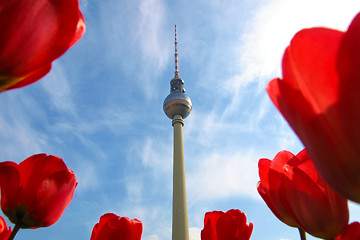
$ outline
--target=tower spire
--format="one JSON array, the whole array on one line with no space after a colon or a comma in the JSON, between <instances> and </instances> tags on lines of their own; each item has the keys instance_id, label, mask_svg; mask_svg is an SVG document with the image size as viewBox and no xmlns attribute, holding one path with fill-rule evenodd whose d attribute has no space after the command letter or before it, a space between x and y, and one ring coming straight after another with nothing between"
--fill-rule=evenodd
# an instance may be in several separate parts
<instances>
[{"instance_id":1,"label":"tower spire","mask_svg":"<svg viewBox=\"0 0 360 240\"><path fill-rule=\"evenodd\" d=\"M175 24L175 75L173 79L171 80L170 85L170 90L172 94L174 92L185 93L185 89L183 87L184 82L179 76L178 60L178 56L177 43L178 45L177 38L177 29Z\"/></svg>"},{"instance_id":2,"label":"tower spire","mask_svg":"<svg viewBox=\"0 0 360 240\"><path fill-rule=\"evenodd\" d=\"M175 45L175 77L179 77L178 61L178 57L177 44L178 43L177 40L177 27L175 24L175 43L174 41Z\"/></svg>"}]
</instances>

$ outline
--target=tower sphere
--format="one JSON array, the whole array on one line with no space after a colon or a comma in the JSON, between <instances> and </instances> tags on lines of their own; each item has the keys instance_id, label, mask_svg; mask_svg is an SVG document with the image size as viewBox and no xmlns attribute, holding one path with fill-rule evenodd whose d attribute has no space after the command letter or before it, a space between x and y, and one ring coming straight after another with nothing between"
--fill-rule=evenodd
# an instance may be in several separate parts
<instances>
[{"instance_id":1,"label":"tower sphere","mask_svg":"<svg viewBox=\"0 0 360 240\"><path fill-rule=\"evenodd\" d=\"M184 120L190 113L192 108L192 104L190 99L185 93L179 92L173 92L168 95L164 101L163 109L166 115L171 119L176 115L181 115Z\"/></svg>"}]
</instances>

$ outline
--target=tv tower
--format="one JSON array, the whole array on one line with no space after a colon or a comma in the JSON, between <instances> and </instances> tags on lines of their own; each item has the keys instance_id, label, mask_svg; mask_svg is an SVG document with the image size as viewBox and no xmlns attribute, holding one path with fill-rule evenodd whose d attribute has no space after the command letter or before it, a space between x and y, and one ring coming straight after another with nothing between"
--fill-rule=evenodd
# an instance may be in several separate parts
<instances>
[{"instance_id":1,"label":"tv tower","mask_svg":"<svg viewBox=\"0 0 360 240\"><path fill-rule=\"evenodd\" d=\"M176 24L175 26L175 76L170 82L170 93L164 101L163 109L165 113L172 121L172 125L174 129L174 148L173 157L174 161L173 168L173 207L172 230L172 240L189 240L188 216L186 194L185 165L184 158L183 137L182 128L184 125L184 119L189 115L192 108L192 104L190 98L185 94L185 90L183 87L184 81L179 76L177 42L177 35Z\"/></svg>"}]
</instances>

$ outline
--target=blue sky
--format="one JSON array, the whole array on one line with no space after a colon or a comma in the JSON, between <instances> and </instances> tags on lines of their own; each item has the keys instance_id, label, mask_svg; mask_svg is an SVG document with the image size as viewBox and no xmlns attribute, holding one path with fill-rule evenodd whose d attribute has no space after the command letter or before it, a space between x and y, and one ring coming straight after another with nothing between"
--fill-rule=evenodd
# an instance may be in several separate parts
<instances>
[{"instance_id":1,"label":"blue sky","mask_svg":"<svg viewBox=\"0 0 360 240\"><path fill-rule=\"evenodd\" d=\"M192 240L199 240L205 211L241 209L255 226L251 240L287 240L298 239L298 232L277 220L257 193L258 172L257 163L260 158L272 158L283 148L296 154L302 149L302 145L272 104L264 90L267 82L281 73L280 63L283 52L294 33L305 27L324 26L345 30L352 19L360 9L360 2L356 0L337 1L333 0L225 0L131 0L79 0L87 25L87 32L77 44L54 63L51 72L39 82L24 88L0 94L0 161L8 160L18 162L31 155L42 152L62 157L68 167L75 172L79 183L72 202L60 220L51 227L33 230L20 230L16 239L85 240L90 238L92 228L102 214L109 212L142 220L144 228L142 240L166 240L171 238L172 190L172 126L162 109L163 102L170 90L169 82L174 75L174 23L178 26L179 71L193 104L193 109L184 126L184 140L190 234ZM351 203L351 218L360 220L360 207Z\"/></svg>"}]
</instances>

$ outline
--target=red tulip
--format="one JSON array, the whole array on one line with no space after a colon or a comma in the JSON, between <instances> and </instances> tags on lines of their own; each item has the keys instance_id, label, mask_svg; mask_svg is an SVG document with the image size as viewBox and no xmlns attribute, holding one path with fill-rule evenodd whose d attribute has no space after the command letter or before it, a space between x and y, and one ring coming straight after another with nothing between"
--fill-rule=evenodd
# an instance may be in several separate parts
<instances>
[{"instance_id":1,"label":"red tulip","mask_svg":"<svg viewBox=\"0 0 360 240\"><path fill-rule=\"evenodd\" d=\"M360 238L360 223L358 222L354 222L347 226L343 233L339 236L334 239L336 240L359 240Z\"/></svg>"},{"instance_id":2,"label":"red tulip","mask_svg":"<svg viewBox=\"0 0 360 240\"><path fill-rule=\"evenodd\" d=\"M250 222L248 226L246 222L247 220L245 213L244 213L239 210L233 209L226 212L220 211L207 212L205 215L204 224L204 228L201 232L201 239L204 240L249 240L252 233L253 228L253 224Z\"/></svg>"},{"instance_id":3,"label":"red tulip","mask_svg":"<svg viewBox=\"0 0 360 240\"><path fill-rule=\"evenodd\" d=\"M8 240L8 239L11 234L11 229L9 226L8 228L5 221L0 215L0 240Z\"/></svg>"},{"instance_id":4,"label":"red tulip","mask_svg":"<svg viewBox=\"0 0 360 240\"><path fill-rule=\"evenodd\" d=\"M12 162L0 162L1 207L4 213L14 224L21 228L31 228L46 227L55 223L62 215L65 209L71 201L77 184L75 175L72 170L69 170L61 158L55 156L43 154L37 154L26 159L19 164Z\"/></svg>"},{"instance_id":5,"label":"red tulip","mask_svg":"<svg viewBox=\"0 0 360 240\"><path fill-rule=\"evenodd\" d=\"M108 239L115 240L140 240L142 235L143 227L141 221L134 219L131 220L127 217L121 217L116 215L112 213L107 213L100 217L99 223L96 223L93 229L92 234L90 240L110 240Z\"/></svg>"},{"instance_id":6,"label":"red tulip","mask_svg":"<svg viewBox=\"0 0 360 240\"><path fill-rule=\"evenodd\" d=\"M269 95L276 106L288 122L305 146L323 178L338 192L347 198L360 203L360 110L360 14L358 14L353 21L346 32L323 28L304 29L296 34L284 54L282 62L283 79L274 79L268 84L267 89Z\"/></svg>"},{"instance_id":7,"label":"red tulip","mask_svg":"<svg viewBox=\"0 0 360 240\"><path fill-rule=\"evenodd\" d=\"M0 0L0 30L1 34L0 43L0 92L11 89L25 86L38 80L50 71L52 61L59 57L80 39L83 35L85 31L85 24L83 16L79 9L79 4L78 0L38 0L34 1L24 0Z\"/></svg>"},{"instance_id":8,"label":"red tulip","mask_svg":"<svg viewBox=\"0 0 360 240\"><path fill-rule=\"evenodd\" d=\"M332 239L341 233L348 224L349 216L347 200L332 190L318 173L313 163L305 149L296 156L287 151L282 151L277 154L273 161L266 159L260 159L259 164L259 170L260 180L258 184L258 191L268 206L279 219L289 226L301 228L316 237L327 239Z\"/></svg>"}]
</instances>

